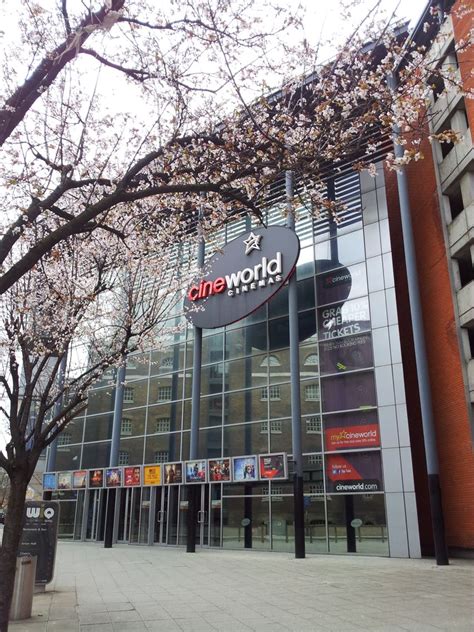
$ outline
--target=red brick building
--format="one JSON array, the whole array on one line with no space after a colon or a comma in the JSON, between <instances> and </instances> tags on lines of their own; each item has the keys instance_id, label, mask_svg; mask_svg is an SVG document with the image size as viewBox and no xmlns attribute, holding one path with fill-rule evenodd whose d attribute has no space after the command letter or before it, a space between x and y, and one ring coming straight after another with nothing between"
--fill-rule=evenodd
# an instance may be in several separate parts
<instances>
[{"instance_id":1,"label":"red brick building","mask_svg":"<svg viewBox=\"0 0 474 632\"><path fill-rule=\"evenodd\" d=\"M434 97L430 110L431 131L437 133L449 128L462 132L463 140L456 145L425 142L422 149L425 159L408 167L407 174L429 368L447 543L451 553L474 553L474 446L473 442L474 362L474 154L473 144L474 101L467 98L442 85ZM386 174L397 297L400 316L400 329L416 488L422 553L432 553L432 541L426 471L411 324L398 202L397 183L395 174ZM474 88L474 59L468 53L457 50L474 25L472 2L457 0L443 19L440 31L443 37L428 52L439 65L447 64L454 68L465 88Z\"/></svg>"}]
</instances>

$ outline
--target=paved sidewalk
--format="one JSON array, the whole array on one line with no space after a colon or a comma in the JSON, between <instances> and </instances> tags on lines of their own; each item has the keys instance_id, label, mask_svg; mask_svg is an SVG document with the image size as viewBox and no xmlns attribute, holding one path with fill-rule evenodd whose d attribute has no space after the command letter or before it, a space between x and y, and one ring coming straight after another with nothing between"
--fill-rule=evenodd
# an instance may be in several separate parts
<instances>
[{"instance_id":1,"label":"paved sidewalk","mask_svg":"<svg viewBox=\"0 0 474 632\"><path fill-rule=\"evenodd\" d=\"M189 555L182 549L120 545L108 550L95 543L59 543L55 579L46 593L35 596L33 618L25 622L11 623L10 632L106 632L121 631L197 632L201 631L244 632L314 631L353 632L369 631L470 632L474 631L474 562L455 559L450 567L437 568L430 560L404 560L364 557L314 556L297 561L289 554L203 550Z\"/></svg>"}]
</instances>

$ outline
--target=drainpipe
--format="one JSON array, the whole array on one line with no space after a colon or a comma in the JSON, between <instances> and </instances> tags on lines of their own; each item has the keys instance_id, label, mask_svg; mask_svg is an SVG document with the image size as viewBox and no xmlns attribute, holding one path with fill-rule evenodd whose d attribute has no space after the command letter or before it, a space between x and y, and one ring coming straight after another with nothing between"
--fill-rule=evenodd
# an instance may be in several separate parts
<instances>
[{"instance_id":1,"label":"drainpipe","mask_svg":"<svg viewBox=\"0 0 474 632\"><path fill-rule=\"evenodd\" d=\"M401 169L397 174L398 191L407 276L414 342L424 441L429 488L432 527L434 540L436 561L437 565L449 565L446 541L439 478L439 468L430 383L419 286L418 273L416 263L416 252L413 233L407 178L405 169ZM397 144L396 140L400 135L400 128L395 124L393 128L394 149L395 157L402 157L404 153L403 146ZM388 78L389 86L394 93L397 88L397 78L392 73Z\"/></svg>"},{"instance_id":2,"label":"drainpipe","mask_svg":"<svg viewBox=\"0 0 474 632\"><path fill-rule=\"evenodd\" d=\"M202 328L194 326L194 335L193 370L192 388L191 409L190 450L190 460L197 459L198 455L200 415L201 381L202 349ZM187 517L187 544L186 551L189 553L195 552L196 538L196 523L200 486L195 484L187 485L188 508ZM197 261L199 269L202 269L204 265L205 249L205 243L200 226L197 227L200 232L197 253Z\"/></svg>"},{"instance_id":3,"label":"drainpipe","mask_svg":"<svg viewBox=\"0 0 474 632\"><path fill-rule=\"evenodd\" d=\"M305 557L304 508L303 465L301 430L300 376L299 347L298 311L297 296L297 275L295 270L289 281L288 293L289 309L290 368L291 378L291 411L292 433L292 449L294 465L293 483L294 487L294 515L295 547L295 558L301 559ZM293 206L293 175L291 171L286 171L285 180L288 218L287 223L288 228L295 231L295 220Z\"/></svg>"},{"instance_id":4,"label":"drainpipe","mask_svg":"<svg viewBox=\"0 0 474 632\"><path fill-rule=\"evenodd\" d=\"M117 371L114 406L111 447L109 463L109 467L118 467L122 416L123 403L124 393L124 385L126 374L125 360ZM104 548L112 548L113 540L113 532L116 496L117 490L112 488L107 490L107 501L106 520L104 540Z\"/></svg>"}]
</instances>

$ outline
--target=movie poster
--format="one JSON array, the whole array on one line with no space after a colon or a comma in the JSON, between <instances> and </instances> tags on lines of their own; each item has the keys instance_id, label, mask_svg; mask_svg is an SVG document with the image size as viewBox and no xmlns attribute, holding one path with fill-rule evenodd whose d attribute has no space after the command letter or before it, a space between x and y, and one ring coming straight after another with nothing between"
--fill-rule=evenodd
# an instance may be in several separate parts
<instances>
[{"instance_id":1,"label":"movie poster","mask_svg":"<svg viewBox=\"0 0 474 632\"><path fill-rule=\"evenodd\" d=\"M326 455L326 489L327 493L359 493L357 492L370 493L383 491L382 477L381 458L380 452L376 451L370 452L362 452Z\"/></svg>"},{"instance_id":2,"label":"movie poster","mask_svg":"<svg viewBox=\"0 0 474 632\"><path fill-rule=\"evenodd\" d=\"M59 472L58 475L58 489L61 490L71 490L72 488L72 472Z\"/></svg>"},{"instance_id":3,"label":"movie poster","mask_svg":"<svg viewBox=\"0 0 474 632\"><path fill-rule=\"evenodd\" d=\"M217 459L209 460L209 482L231 482L231 475L230 458L223 458L221 459Z\"/></svg>"},{"instance_id":4,"label":"movie poster","mask_svg":"<svg viewBox=\"0 0 474 632\"><path fill-rule=\"evenodd\" d=\"M358 412L359 411L324 416L324 429L325 451L340 451L350 449L355 449L376 447L380 447L380 431L377 416L377 412L373 410Z\"/></svg>"},{"instance_id":5,"label":"movie poster","mask_svg":"<svg viewBox=\"0 0 474 632\"><path fill-rule=\"evenodd\" d=\"M182 462L178 462L174 463L164 464L164 484L167 485L179 484L183 483L183 466Z\"/></svg>"},{"instance_id":6,"label":"movie poster","mask_svg":"<svg viewBox=\"0 0 474 632\"><path fill-rule=\"evenodd\" d=\"M72 483L73 489L85 489L87 485L87 470L78 470L80 471L75 471L73 472L73 476Z\"/></svg>"},{"instance_id":7,"label":"movie poster","mask_svg":"<svg viewBox=\"0 0 474 632\"><path fill-rule=\"evenodd\" d=\"M143 475L144 483L143 481L144 486L157 486L161 485L161 465L144 465L143 468Z\"/></svg>"},{"instance_id":8,"label":"movie poster","mask_svg":"<svg viewBox=\"0 0 474 632\"><path fill-rule=\"evenodd\" d=\"M57 477L56 473L44 473L43 476L43 490L46 491L55 491L57 488Z\"/></svg>"},{"instance_id":9,"label":"movie poster","mask_svg":"<svg viewBox=\"0 0 474 632\"><path fill-rule=\"evenodd\" d=\"M287 461L285 453L274 453L276 454L259 455L259 476L261 480L283 480L287 479L287 470L286 465Z\"/></svg>"},{"instance_id":10,"label":"movie poster","mask_svg":"<svg viewBox=\"0 0 474 632\"><path fill-rule=\"evenodd\" d=\"M102 469L94 469L89 471L89 488L93 489L104 488L104 478Z\"/></svg>"},{"instance_id":11,"label":"movie poster","mask_svg":"<svg viewBox=\"0 0 474 632\"><path fill-rule=\"evenodd\" d=\"M105 471L105 486L108 488L116 488L121 487L122 483L122 468L107 468Z\"/></svg>"},{"instance_id":12,"label":"movie poster","mask_svg":"<svg viewBox=\"0 0 474 632\"><path fill-rule=\"evenodd\" d=\"M206 460L197 460L195 461L187 461L185 464L185 477L186 483L206 483L207 464Z\"/></svg>"},{"instance_id":13,"label":"movie poster","mask_svg":"<svg viewBox=\"0 0 474 632\"><path fill-rule=\"evenodd\" d=\"M258 480L257 456L244 456L242 457L233 457L232 462L232 467L233 473L232 478L234 482L249 482Z\"/></svg>"},{"instance_id":14,"label":"movie poster","mask_svg":"<svg viewBox=\"0 0 474 632\"><path fill-rule=\"evenodd\" d=\"M140 466L134 466L132 467L124 467L123 471L124 485L126 487L132 487L141 485L141 470Z\"/></svg>"}]
</instances>

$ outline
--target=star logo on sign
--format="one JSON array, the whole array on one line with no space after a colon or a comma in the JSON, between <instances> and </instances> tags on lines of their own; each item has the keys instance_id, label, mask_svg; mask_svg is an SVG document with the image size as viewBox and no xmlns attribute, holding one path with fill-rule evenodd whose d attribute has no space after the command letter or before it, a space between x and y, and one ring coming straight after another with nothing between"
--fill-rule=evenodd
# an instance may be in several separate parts
<instances>
[{"instance_id":1,"label":"star logo on sign","mask_svg":"<svg viewBox=\"0 0 474 632\"><path fill-rule=\"evenodd\" d=\"M262 235L255 235L252 231L248 238L242 242L245 244L245 255L248 255L251 251L256 250L261 250L260 246L260 242L262 238Z\"/></svg>"}]
</instances>

